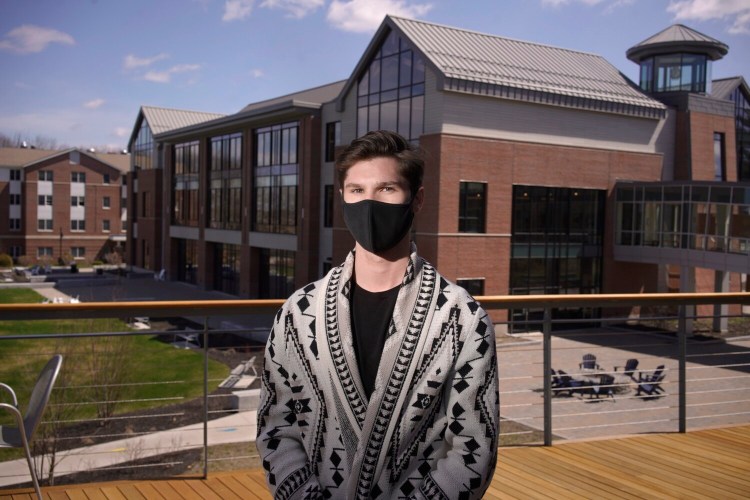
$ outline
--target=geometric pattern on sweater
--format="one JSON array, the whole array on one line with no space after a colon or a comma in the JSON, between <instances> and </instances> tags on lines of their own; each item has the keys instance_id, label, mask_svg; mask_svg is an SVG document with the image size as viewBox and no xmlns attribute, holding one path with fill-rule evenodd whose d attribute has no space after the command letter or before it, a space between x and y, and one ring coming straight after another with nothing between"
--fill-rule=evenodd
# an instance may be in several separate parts
<instances>
[{"instance_id":1,"label":"geometric pattern on sweater","mask_svg":"<svg viewBox=\"0 0 750 500\"><path fill-rule=\"evenodd\" d=\"M343 268L339 267L334 270L325 293L325 306L326 336L340 384L343 389L352 412L356 417L358 424L361 430L365 418L366 404L354 381L349 361L344 353L343 344L338 322L338 310L337 306L340 276Z\"/></svg>"},{"instance_id":2,"label":"geometric pattern on sweater","mask_svg":"<svg viewBox=\"0 0 750 500\"><path fill-rule=\"evenodd\" d=\"M406 374L413 359L414 350L421 334L430 301L434 291L436 276L435 269L430 265L425 264L417 300L414 305L401 346L391 373L388 379L385 394L378 408L376 422L367 442L363 460L358 476L357 492L360 497L366 498L371 496L372 481L375 475L375 471L385 436L387 423L391 420L393 412L396 407L406 379Z\"/></svg>"},{"instance_id":3,"label":"geometric pattern on sweater","mask_svg":"<svg viewBox=\"0 0 750 500\"><path fill-rule=\"evenodd\" d=\"M480 498L492 476L497 455L498 397L494 329L486 313L465 291L444 279L436 270L417 255L415 248L407 265L378 370L376 388L369 400L363 394L350 328L350 292L353 285L353 254L340 266L332 269L326 277L295 292L278 312L269 336L261 382L257 443L271 493L277 498L376 498L380 499L403 498Z\"/></svg>"}]
</instances>

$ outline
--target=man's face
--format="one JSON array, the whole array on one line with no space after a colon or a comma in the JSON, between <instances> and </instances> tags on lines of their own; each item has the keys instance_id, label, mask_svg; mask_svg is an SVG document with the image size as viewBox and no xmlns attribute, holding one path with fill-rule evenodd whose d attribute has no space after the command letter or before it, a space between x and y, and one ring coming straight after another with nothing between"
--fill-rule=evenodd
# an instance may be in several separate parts
<instances>
[{"instance_id":1,"label":"man's face","mask_svg":"<svg viewBox=\"0 0 750 500\"><path fill-rule=\"evenodd\" d=\"M347 203L353 203L369 199L387 203L398 204L407 203L412 200L408 182L398 171L398 163L396 159L388 157L378 157L356 163L348 169L342 190L343 199Z\"/></svg>"}]
</instances>

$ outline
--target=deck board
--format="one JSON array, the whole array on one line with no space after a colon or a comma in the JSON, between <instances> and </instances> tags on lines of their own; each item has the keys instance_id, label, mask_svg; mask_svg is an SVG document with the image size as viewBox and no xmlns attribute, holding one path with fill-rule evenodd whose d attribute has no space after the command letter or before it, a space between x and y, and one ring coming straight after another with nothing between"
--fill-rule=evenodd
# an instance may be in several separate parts
<instances>
[{"instance_id":1,"label":"deck board","mask_svg":"<svg viewBox=\"0 0 750 500\"><path fill-rule=\"evenodd\" d=\"M608 439L558 443L550 447L501 447L495 475L484 498L489 499L575 499L584 498L599 499L714 498L739 499L750 498L750 425L693 431L686 434L652 434ZM270 499L262 469L209 474L209 478L183 477L151 480L56 486L42 488L46 498L70 500L128 500L142 498L180 500ZM0 489L0 500L34 499L32 488Z\"/></svg>"}]
</instances>

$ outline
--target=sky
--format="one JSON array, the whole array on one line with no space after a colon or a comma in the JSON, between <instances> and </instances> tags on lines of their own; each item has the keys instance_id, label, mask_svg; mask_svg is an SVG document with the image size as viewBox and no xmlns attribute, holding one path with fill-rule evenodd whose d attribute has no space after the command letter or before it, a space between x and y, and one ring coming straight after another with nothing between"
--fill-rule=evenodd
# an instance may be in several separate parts
<instances>
[{"instance_id":1,"label":"sky","mask_svg":"<svg viewBox=\"0 0 750 500\"><path fill-rule=\"evenodd\" d=\"M713 79L742 75L750 81L750 0L127 0L0 0L0 134L32 141L41 137L57 145L118 151L126 147L141 105L230 114L252 103L349 78L386 13L516 39L599 54L637 83L639 67L625 57L627 49L677 22L730 45L729 54L713 64Z\"/></svg>"}]
</instances>

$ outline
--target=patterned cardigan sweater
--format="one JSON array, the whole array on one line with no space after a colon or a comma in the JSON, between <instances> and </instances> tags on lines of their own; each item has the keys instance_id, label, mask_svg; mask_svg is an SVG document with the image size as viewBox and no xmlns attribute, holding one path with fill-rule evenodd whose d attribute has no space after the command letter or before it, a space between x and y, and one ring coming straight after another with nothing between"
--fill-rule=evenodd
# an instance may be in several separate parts
<instances>
[{"instance_id":1,"label":"patterned cardigan sweater","mask_svg":"<svg viewBox=\"0 0 750 500\"><path fill-rule=\"evenodd\" d=\"M431 498L457 499L480 498L491 481L497 457L499 415L498 372L493 324L485 312L465 290L446 281L430 264L418 257L414 246L397 299L370 401L365 397L353 347L349 302L354 254L320 280L296 291L278 312L266 347L256 443L262 458L270 490L277 499L298 498Z\"/></svg>"}]
</instances>

